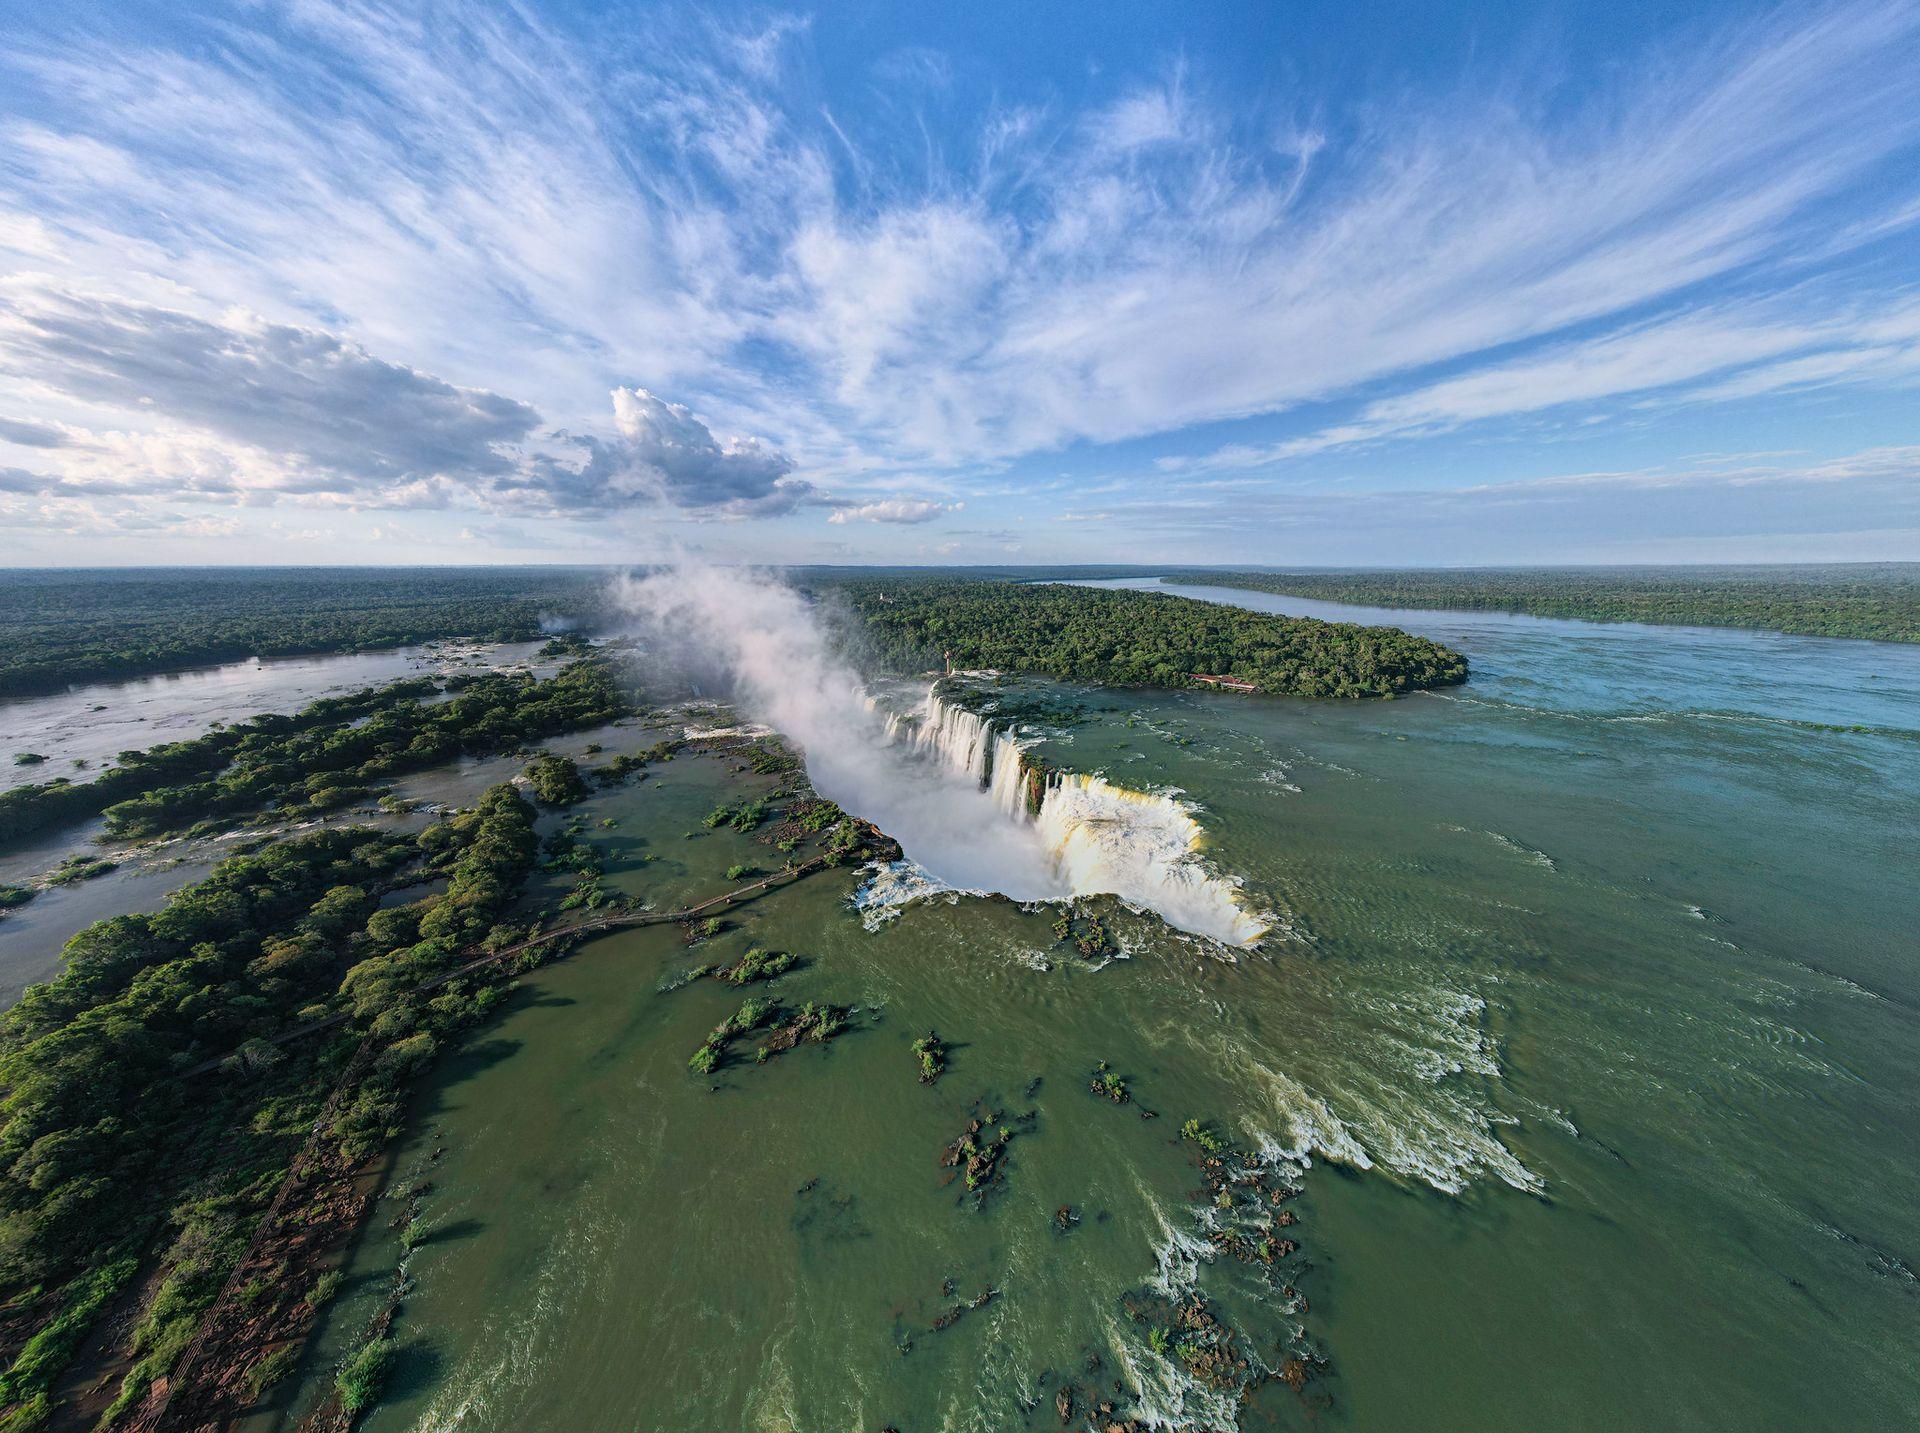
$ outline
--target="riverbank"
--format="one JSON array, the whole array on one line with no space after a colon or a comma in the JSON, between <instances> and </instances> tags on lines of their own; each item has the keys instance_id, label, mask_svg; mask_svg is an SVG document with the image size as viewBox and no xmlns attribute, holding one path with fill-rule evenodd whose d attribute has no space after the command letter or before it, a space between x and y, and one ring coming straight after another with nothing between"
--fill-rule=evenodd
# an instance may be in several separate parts
<instances>
[{"instance_id":1,"label":"riverbank","mask_svg":"<svg viewBox=\"0 0 1920 1433\"><path fill-rule=\"evenodd\" d=\"M1858 564L1721 567L1498 568L1394 571L1230 572L1195 570L1173 573L1170 580L1190 586L1215 586L1383 608L1502 612L1597 622L1737 628L1821 637L1911 643L1920 642L1920 563L1864 563Z\"/></svg>"},{"instance_id":2,"label":"riverbank","mask_svg":"<svg viewBox=\"0 0 1920 1433\"><path fill-rule=\"evenodd\" d=\"M331 1117L347 1102L383 1047L377 1036L361 1041L242 1253L183 1352L140 1404L113 1425L130 1433L229 1425L256 1405L263 1394L296 1365L331 1295L327 1280L360 1230L377 1197L389 1183L394 1161L390 1141L369 1162L338 1137ZM474 955L453 970L423 982L414 993L422 996L459 982L512 978L575 951L581 942L616 928L685 923L725 911L830 867L828 859L816 856L748 886L727 890L687 907L664 912L623 912L563 924L496 950ZM344 1025L350 1016L342 1012L268 1038L278 1048ZM307 1421L316 1426L351 1426L351 1411L335 1404ZM183 1080L233 1067L232 1055L185 1069ZM63 1422L85 1428L100 1410L81 1404ZM75 1369L73 1380L84 1388L107 1382Z\"/></svg>"},{"instance_id":3,"label":"riverbank","mask_svg":"<svg viewBox=\"0 0 1920 1433\"><path fill-rule=\"evenodd\" d=\"M573 891L548 897L565 910L590 893L596 911L529 933L524 909L509 917L500 906L531 870L530 809L506 787L496 787L473 813L423 827L417 839L430 863L417 873L406 864L415 838L325 827L271 848L274 860L298 862L313 843L324 862L349 849L371 871L391 871L370 895L409 893L452 860L452 883L404 905L389 905L338 885L314 905L341 935L365 922L338 996L280 1030L259 1029L235 1049L153 1071L121 1070L119 1079L207 1086L188 1101L150 1085L134 1101L166 1122L175 1106L220 1116L221 1127L267 1138L262 1149L199 1147L199 1137L178 1121L164 1140L191 1142L193 1158L157 1151L184 1178L207 1156L219 1182L238 1175L242 1182L208 1207L231 1206L210 1251L192 1230L163 1232L152 1252L140 1255L153 1197L165 1205L178 1194L123 1192L136 1205L123 1220L124 1237L103 1255L116 1270L105 1300L62 1289L36 1338L0 1351L15 1418L48 1412L49 1382L102 1316L118 1333L91 1347L95 1371L75 1370L57 1385L91 1416L105 1408L143 1428L234 1415L287 1368L302 1328L327 1300L304 1293L294 1275L320 1271L365 1210L367 1161L387 1145L397 1096L438 1042L493 1007L498 977L618 925L705 921L870 849L890 858L898 849L844 820L823 820L791 837L779 826L782 860L773 870L687 902L659 910L631 910L628 895L609 900L573 824L550 833L543 845L575 878ZM90 988L103 945L218 910L218 897L194 888L174 897L160 921L97 928L77 942L60 983L32 993L1 1029L0 1067L13 1102L13 1128L59 1096L31 1084L33 1041L60 1028L65 1006L102 998ZM780 750L752 737L667 738L637 728L622 746L647 735L647 750L606 753L587 772L602 787L644 781L654 763L725 764L765 795L776 789L806 806L804 779ZM286 982L273 973L295 947L319 934L312 914L295 924L267 916L248 938L267 952L248 966L248 981L264 992ZM260 1172L285 1157L292 1171L260 1217L243 1212L267 1200ZM257 1235L230 1265L217 1250L257 1217ZM271 1142L298 1128L306 1141L295 1155L274 1156ZM433 941L466 929L464 950L433 949ZM205 1286L215 1267L230 1273L219 1290ZM159 977L168 957L163 950L147 958ZM136 1000L119 1019L148 1019ZM49 1246L45 1268L54 1273L63 1256ZM184 1321L206 1299L207 1314L195 1325ZM18 1199L8 1198L9 1218L19 1224ZM229 943L236 937L210 930L213 941ZM326 1207L323 1231L311 1211ZM354 877L336 863L333 879ZM293 1222L279 1230L275 1210ZM402 949L382 957L397 937Z\"/></svg>"},{"instance_id":4,"label":"riverbank","mask_svg":"<svg viewBox=\"0 0 1920 1433\"><path fill-rule=\"evenodd\" d=\"M0 748L0 791L61 777L85 782L123 752L199 738L212 730L263 715L285 715L316 701L415 677L445 678L483 671L524 671L543 678L558 670L565 657L540 655L544 642L498 643L446 641L369 653L259 659L168 672L164 675L84 684L53 693L0 699L0 727L7 734ZM45 758L31 765L16 764L22 753Z\"/></svg>"}]
</instances>

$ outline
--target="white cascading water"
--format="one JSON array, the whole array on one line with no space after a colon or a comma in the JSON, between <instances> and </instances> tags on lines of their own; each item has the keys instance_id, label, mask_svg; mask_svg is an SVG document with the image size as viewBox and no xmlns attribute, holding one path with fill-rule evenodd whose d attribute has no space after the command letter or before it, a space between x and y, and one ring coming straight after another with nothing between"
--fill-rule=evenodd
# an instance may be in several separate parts
<instances>
[{"instance_id":1,"label":"white cascading water","mask_svg":"<svg viewBox=\"0 0 1920 1433\"><path fill-rule=\"evenodd\" d=\"M895 837L922 874L895 872L891 884L903 893L925 893L928 875L949 889L997 892L1022 901L1106 893L1156 913L1174 927L1236 946L1250 946L1264 934L1267 924L1241 908L1235 884L1209 871L1195 855L1204 834L1187 809L1168 797L1129 791L1096 777L1051 773L1036 812L1030 808L1028 769L1016 734L937 696L931 687L917 711L903 717L876 703L838 652L810 604L782 581L758 574L686 564L616 584L614 597L636 617L658 656L726 670L741 707L799 744L816 790Z\"/></svg>"},{"instance_id":2,"label":"white cascading water","mask_svg":"<svg viewBox=\"0 0 1920 1433\"><path fill-rule=\"evenodd\" d=\"M1236 946L1253 946L1266 932L1268 926L1242 907L1235 886L1202 865L1196 854L1205 834L1200 826L1180 804L1167 797L1118 787L1097 776L1058 772L1049 780L1035 824L1076 893L1110 892L1127 901L1148 906L1173 926Z\"/></svg>"},{"instance_id":3,"label":"white cascading water","mask_svg":"<svg viewBox=\"0 0 1920 1433\"><path fill-rule=\"evenodd\" d=\"M942 699L930 687L916 714L888 721L888 735L986 787L992 805L1012 821L1032 823L1057 873L1074 895L1112 894L1129 903L1151 909L1175 927L1235 946L1251 946L1265 934L1267 925L1242 907L1235 885L1204 867L1198 855L1205 831L1183 805L1172 798L1117 786L1102 777L1065 772L1049 772L1037 813L1029 811L1027 770L1018 738L1009 730L996 730L989 719Z\"/></svg>"}]
</instances>

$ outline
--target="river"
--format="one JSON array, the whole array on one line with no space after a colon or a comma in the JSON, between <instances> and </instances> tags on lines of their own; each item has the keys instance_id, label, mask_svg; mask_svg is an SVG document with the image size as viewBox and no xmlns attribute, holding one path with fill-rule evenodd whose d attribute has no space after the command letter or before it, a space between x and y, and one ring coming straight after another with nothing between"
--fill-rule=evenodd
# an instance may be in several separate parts
<instances>
[{"instance_id":1,"label":"river","mask_svg":"<svg viewBox=\"0 0 1920 1433\"><path fill-rule=\"evenodd\" d=\"M1920 870L1920 649L1749 633L1359 609L1197 587L1195 598L1395 624L1461 648L1475 671L1464 688L1380 704L1061 688L1094 719L1045 736L1046 760L1191 803L1212 868L1276 926L1259 950L1233 952L1122 911L1111 916L1127 958L1090 966L1052 936L1053 910L947 893L863 920L853 874L821 876L756 906L705 951L686 952L669 929L612 935L526 980L506 1013L442 1066L419 1100L397 1167L432 1179L426 1242L404 1257L382 1217L355 1253L351 1280L286 1407L310 1404L404 1259L410 1278L390 1396L368 1428L1057 1428L1056 1391L1127 1383L1166 1424L1483 1430L1900 1426L1920 1404L1913 1201L1920 1179ZM585 813L627 888L665 904L766 851L699 818L739 783L707 761L681 761L640 785L597 794ZM854 1032L831 1045L697 1078L685 1060L740 995L707 982L667 989L696 960L735 958L750 941L808 957L775 993L857 1006ZM1296 1254L1274 1275L1206 1254L1186 1117L1300 1170ZM1204 1290L1260 1360L1303 1338L1329 1362L1303 1400L1276 1384L1237 1411L1156 1351L1122 1296L1153 1284ZM977 1109L1035 1116L1012 1144L1005 1189L973 1210L935 1159ZM935 1027L953 1050L938 1084L917 1083L910 1042ZM1115 1107L1086 1089L1100 1060L1130 1080L1135 1104ZM939 1316L989 1288L999 1297L940 1332Z\"/></svg>"},{"instance_id":2,"label":"river","mask_svg":"<svg viewBox=\"0 0 1920 1433\"><path fill-rule=\"evenodd\" d=\"M81 781L120 753L198 737L217 726L261 714L293 712L322 697L345 694L410 677L447 674L457 669L535 667L540 643L495 644L444 642L372 652L239 661L125 681L76 685L56 694L0 701L0 790L62 777ZM21 755L41 756L41 763L19 764Z\"/></svg>"},{"instance_id":3,"label":"river","mask_svg":"<svg viewBox=\"0 0 1920 1433\"><path fill-rule=\"evenodd\" d=\"M267 713L290 713L318 700L412 677L495 670L525 670L548 676L561 663L537 656L541 643L441 642L376 652L237 662L122 682L75 685L62 693L0 702L0 753L35 752L47 760L22 767L0 754L0 790L62 776L84 782L121 752L196 738L217 727ZM170 892L203 877L245 831L214 841L176 840L102 849L105 821L98 818L36 833L0 854L0 885L30 885L72 855L106 855L120 864L102 877L44 889L28 904L0 915L0 1010L11 1005L27 986L56 974L65 941L87 925L117 915L158 909ZM515 773L523 763L510 757L461 763L444 771L421 773L396 784L401 796L435 804L467 801L487 784ZM393 819L352 812L342 819Z\"/></svg>"}]
</instances>

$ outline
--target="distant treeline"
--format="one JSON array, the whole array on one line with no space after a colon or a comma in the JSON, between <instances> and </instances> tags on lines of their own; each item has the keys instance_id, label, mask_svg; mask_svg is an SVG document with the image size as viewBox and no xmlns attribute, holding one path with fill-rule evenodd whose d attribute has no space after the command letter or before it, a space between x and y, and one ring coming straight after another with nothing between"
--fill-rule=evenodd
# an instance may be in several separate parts
<instances>
[{"instance_id":1,"label":"distant treeline","mask_svg":"<svg viewBox=\"0 0 1920 1433\"><path fill-rule=\"evenodd\" d=\"M253 569L20 571L0 573L0 698L46 693L80 682L121 679L200 665L249 659L382 649L442 639L531 640L557 623L592 623L600 612L608 574L596 569Z\"/></svg>"},{"instance_id":2,"label":"distant treeline","mask_svg":"<svg viewBox=\"0 0 1920 1433\"><path fill-rule=\"evenodd\" d=\"M1160 593L921 577L892 580L839 579L820 587L836 591L864 622L866 639L881 662L897 669L925 669L939 665L948 653L959 667L990 667L1123 685L1194 686L1193 673L1244 680L1263 692L1316 697L1375 697L1460 682L1468 675L1466 659L1442 645L1395 629L1274 616Z\"/></svg>"},{"instance_id":3,"label":"distant treeline","mask_svg":"<svg viewBox=\"0 0 1920 1433\"><path fill-rule=\"evenodd\" d=\"M1579 568L1276 572L1182 571L1169 577L1182 583L1229 587L1366 605L1430 609L1485 610L1594 621L1752 628L1807 635L1909 642L1920 641L1920 563L1809 566Z\"/></svg>"},{"instance_id":4,"label":"distant treeline","mask_svg":"<svg viewBox=\"0 0 1920 1433\"><path fill-rule=\"evenodd\" d=\"M59 691L72 684L116 680L240 660L380 650L444 639L531 640L564 625L599 632L618 620L608 603L613 567L516 567L512 568L351 568L81 569L0 571L0 700ZM1012 578L1113 576L1149 569L1087 567L958 569L794 568L789 575L806 584L835 585L884 579L925 580L932 571L948 582L1002 583Z\"/></svg>"},{"instance_id":5,"label":"distant treeline","mask_svg":"<svg viewBox=\"0 0 1920 1433\"><path fill-rule=\"evenodd\" d=\"M613 619L607 600L614 567L502 567L498 568L307 568L81 569L0 571L0 699L54 692L73 684L121 679L257 657L283 657L377 650L454 638L494 641L531 640L559 624L601 630ZM1152 569L1090 567L1046 569L949 569L951 580L1002 581L1015 576L1115 576ZM926 574L929 569L796 568L791 575L802 581Z\"/></svg>"},{"instance_id":6,"label":"distant treeline","mask_svg":"<svg viewBox=\"0 0 1920 1433\"><path fill-rule=\"evenodd\" d=\"M443 639L530 640L560 624L601 630L612 618L606 599L612 569L599 568L313 569L121 569L0 572L0 699L55 691L77 682L121 679L224 661L382 649ZM1920 642L1920 563L1802 567L1582 568L1261 572L1155 568L794 568L788 575L806 587L849 591L999 589L1021 580L1157 573L1184 581L1372 605L1502 611L1593 620L1746 627L1825 636Z\"/></svg>"}]
</instances>

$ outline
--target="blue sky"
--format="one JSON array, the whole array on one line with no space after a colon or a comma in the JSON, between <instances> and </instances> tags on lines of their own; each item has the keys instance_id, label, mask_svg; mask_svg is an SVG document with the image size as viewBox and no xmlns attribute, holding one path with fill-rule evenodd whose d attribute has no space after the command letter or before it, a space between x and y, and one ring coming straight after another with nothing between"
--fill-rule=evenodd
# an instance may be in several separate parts
<instances>
[{"instance_id":1,"label":"blue sky","mask_svg":"<svg viewBox=\"0 0 1920 1433\"><path fill-rule=\"evenodd\" d=\"M635 561L686 551L756 561L1409 563L1920 559L1920 4L840 5L810 10L584 4L130 3L12 7L0 31L0 563Z\"/></svg>"}]
</instances>

